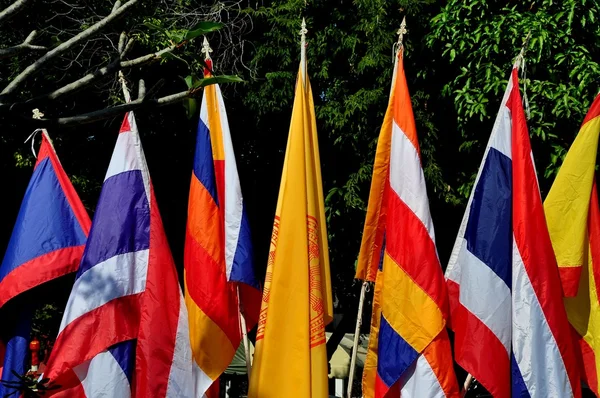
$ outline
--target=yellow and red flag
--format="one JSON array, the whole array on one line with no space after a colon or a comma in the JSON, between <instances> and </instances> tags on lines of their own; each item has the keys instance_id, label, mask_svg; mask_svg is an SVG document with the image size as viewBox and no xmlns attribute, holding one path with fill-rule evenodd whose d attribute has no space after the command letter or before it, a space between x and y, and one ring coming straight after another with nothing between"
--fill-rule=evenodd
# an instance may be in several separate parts
<instances>
[{"instance_id":1,"label":"yellow and red flag","mask_svg":"<svg viewBox=\"0 0 600 398\"><path fill-rule=\"evenodd\" d=\"M434 230L430 214L419 146L409 93L404 72L402 50L397 59L388 107L381 130L377 148L368 207L355 278L375 282L375 287L369 346L363 373L363 395L367 398L390 396L458 396L458 387L454 372L449 338L445 327L448 314L448 301L445 281L436 251Z\"/></svg>"},{"instance_id":2,"label":"yellow and red flag","mask_svg":"<svg viewBox=\"0 0 600 398\"><path fill-rule=\"evenodd\" d=\"M242 336L239 319L239 299L244 312L249 330L257 323L260 306L261 291L253 269L253 260L249 226L240 186L225 107L219 85L206 86L201 105L193 170L190 189L184 256L185 280L185 300L189 314L189 330L196 374L196 396L202 396L218 389L217 382L212 389L207 390L229 366L240 343ZM211 75L206 71L206 78Z\"/></svg>"},{"instance_id":3,"label":"yellow and red flag","mask_svg":"<svg viewBox=\"0 0 600 398\"><path fill-rule=\"evenodd\" d=\"M600 390L598 382L600 366L600 304L598 292L600 287L600 214L595 177L595 169L600 128L600 94L594 101L583 122L579 132L567 154L544 203L544 208L549 231L560 272L568 319L579 342L581 372L589 387L597 396Z\"/></svg>"},{"instance_id":4,"label":"yellow and red flag","mask_svg":"<svg viewBox=\"0 0 600 398\"><path fill-rule=\"evenodd\" d=\"M331 321L333 313L331 293L327 235L315 115L311 88L308 78L300 71L297 80L290 128L275 218L256 340L256 346L249 390L249 398L277 398L282 397L323 398L328 396L328 373L325 331L325 325Z\"/></svg>"}]
</instances>

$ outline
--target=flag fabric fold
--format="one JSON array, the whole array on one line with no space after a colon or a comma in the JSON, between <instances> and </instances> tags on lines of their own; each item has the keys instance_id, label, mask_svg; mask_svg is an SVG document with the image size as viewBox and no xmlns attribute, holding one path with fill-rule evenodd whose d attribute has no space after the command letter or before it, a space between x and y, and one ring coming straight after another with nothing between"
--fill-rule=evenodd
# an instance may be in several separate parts
<instances>
[{"instance_id":1,"label":"flag fabric fold","mask_svg":"<svg viewBox=\"0 0 600 398\"><path fill-rule=\"evenodd\" d=\"M252 398L301 397L323 398L328 396L328 372L325 333L325 325L332 321L333 311L329 267L329 258L316 124L311 86L307 76L303 75L301 66L296 83L294 104L276 211L256 341L256 346L248 396Z\"/></svg>"},{"instance_id":2,"label":"flag fabric fold","mask_svg":"<svg viewBox=\"0 0 600 398\"><path fill-rule=\"evenodd\" d=\"M16 297L30 289L54 279L76 271L83 252L85 243L90 229L91 222L81 201L61 165L47 132L42 130L41 135L42 141L33 173L25 193L5 255L0 267L0 308ZM18 381L13 372L22 375L27 371L26 367L31 327L32 308L27 304L19 310L15 325L8 325L5 331L12 327L5 339L6 350L0 375L2 380ZM8 394L3 385L0 384L0 397Z\"/></svg>"},{"instance_id":3,"label":"flag fabric fold","mask_svg":"<svg viewBox=\"0 0 600 398\"><path fill-rule=\"evenodd\" d=\"M595 99L588 112L576 137L567 154L544 203L544 208L549 231L563 285L567 315L578 343L579 359L583 378L595 394L599 395L598 374L600 355L600 344L597 340L600 336L600 304L598 294L598 284L600 280L600 210L598 201L595 171L598 142L600 131L600 95Z\"/></svg>"},{"instance_id":4,"label":"flag fabric fold","mask_svg":"<svg viewBox=\"0 0 600 398\"><path fill-rule=\"evenodd\" d=\"M220 88L217 84L205 87L201 105L189 199L184 258L185 273L186 303L189 313L191 343L195 361L201 373L200 394L205 392L231 362L242 338L238 307L238 290L248 329L253 328L257 323L261 300L261 290L253 270L253 253L247 214L242 195L226 112Z\"/></svg>"},{"instance_id":5,"label":"flag fabric fold","mask_svg":"<svg viewBox=\"0 0 600 398\"><path fill-rule=\"evenodd\" d=\"M448 306L446 287L435 244L434 230L431 218L414 118L403 66L403 57L400 51L396 64L389 104L380 133L374 167L369 202L357 269L357 278L371 281L376 280L369 347L363 377L363 395L368 398L402 395L423 397L458 396L458 386L454 372L449 338L445 328Z\"/></svg>"},{"instance_id":6,"label":"flag fabric fold","mask_svg":"<svg viewBox=\"0 0 600 398\"><path fill-rule=\"evenodd\" d=\"M54 347L48 362L45 376L63 387L59 392L71 396L168 397L194 396L194 384L187 314L175 267L164 231L133 113L128 113L123 122L97 205L93 223Z\"/></svg>"},{"instance_id":7,"label":"flag fabric fold","mask_svg":"<svg viewBox=\"0 0 600 398\"><path fill-rule=\"evenodd\" d=\"M543 210L518 83L517 68L512 71L459 231L446 273L451 308L451 327L455 333L455 357L458 364L473 375L494 397L525 396L548 397L580 397L581 391L573 341L562 302L562 290Z\"/></svg>"}]
</instances>

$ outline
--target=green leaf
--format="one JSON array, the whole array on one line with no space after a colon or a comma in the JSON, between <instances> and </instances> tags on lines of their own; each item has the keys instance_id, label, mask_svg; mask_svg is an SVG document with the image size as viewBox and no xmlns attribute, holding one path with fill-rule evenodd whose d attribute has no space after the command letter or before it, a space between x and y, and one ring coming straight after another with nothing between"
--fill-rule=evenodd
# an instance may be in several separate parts
<instances>
[{"instance_id":1,"label":"green leaf","mask_svg":"<svg viewBox=\"0 0 600 398\"><path fill-rule=\"evenodd\" d=\"M193 118L196 115L198 107L197 100L193 98L188 98L183 101L183 105L186 111L186 116L189 120Z\"/></svg>"},{"instance_id":2,"label":"green leaf","mask_svg":"<svg viewBox=\"0 0 600 398\"><path fill-rule=\"evenodd\" d=\"M190 40L199 36L208 34L208 33L216 31L222 28L224 24L217 22L212 22L206 21L208 22L201 22L191 29L192 30L187 31L184 37L184 40Z\"/></svg>"},{"instance_id":3,"label":"green leaf","mask_svg":"<svg viewBox=\"0 0 600 398\"><path fill-rule=\"evenodd\" d=\"M239 77L235 75L222 75L218 76L215 76L207 78L199 79L195 82L192 88L198 88L203 87L214 84L231 83L242 83L245 81Z\"/></svg>"}]
</instances>

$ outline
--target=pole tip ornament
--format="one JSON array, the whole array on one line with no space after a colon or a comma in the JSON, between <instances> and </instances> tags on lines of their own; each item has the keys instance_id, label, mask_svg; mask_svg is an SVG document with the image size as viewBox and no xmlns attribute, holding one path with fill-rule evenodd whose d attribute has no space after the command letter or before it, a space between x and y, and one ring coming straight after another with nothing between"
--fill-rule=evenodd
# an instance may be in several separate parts
<instances>
[{"instance_id":1,"label":"pole tip ornament","mask_svg":"<svg viewBox=\"0 0 600 398\"><path fill-rule=\"evenodd\" d=\"M408 32L406 28L406 17L404 17L401 23L400 27L397 32L398 36L398 40L393 46L393 63L396 60L400 52L403 48L403 41L404 35Z\"/></svg>"},{"instance_id":2,"label":"pole tip ornament","mask_svg":"<svg viewBox=\"0 0 600 398\"><path fill-rule=\"evenodd\" d=\"M304 17L302 20L300 32L299 33L301 37L302 44L304 47L306 39L306 34L308 31L306 27L306 22Z\"/></svg>"},{"instance_id":3,"label":"pole tip ornament","mask_svg":"<svg viewBox=\"0 0 600 398\"><path fill-rule=\"evenodd\" d=\"M208 40L207 39L205 35L204 38L201 51L204 55L206 60L212 59L211 58L210 53L214 52L213 51L209 44Z\"/></svg>"}]
</instances>

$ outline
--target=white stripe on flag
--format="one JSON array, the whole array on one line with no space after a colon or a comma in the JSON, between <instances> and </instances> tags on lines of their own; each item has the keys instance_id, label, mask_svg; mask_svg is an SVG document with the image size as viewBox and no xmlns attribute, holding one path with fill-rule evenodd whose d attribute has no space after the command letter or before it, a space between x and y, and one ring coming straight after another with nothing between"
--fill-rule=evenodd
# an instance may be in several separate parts
<instances>
[{"instance_id":1,"label":"white stripe on flag","mask_svg":"<svg viewBox=\"0 0 600 398\"><path fill-rule=\"evenodd\" d=\"M400 382L402 386L400 394L400 397L405 398L420 398L424 397L431 398L444 398L445 394L433 370L423 354L418 357L418 358L403 374Z\"/></svg>"},{"instance_id":2,"label":"white stripe on flag","mask_svg":"<svg viewBox=\"0 0 600 398\"><path fill-rule=\"evenodd\" d=\"M220 88L217 84L216 89L219 111L225 159L224 165L225 169L225 237L226 250L225 253L227 279L229 280L237 247L241 225L243 204L243 200L237 168L230 132L227 115Z\"/></svg>"},{"instance_id":3,"label":"white stripe on flag","mask_svg":"<svg viewBox=\"0 0 600 398\"><path fill-rule=\"evenodd\" d=\"M126 253L115 256L88 269L75 281L62 320L59 333L69 324L79 317L105 304L114 299L143 292L145 289L148 263L149 249Z\"/></svg>"},{"instance_id":4,"label":"white stripe on flag","mask_svg":"<svg viewBox=\"0 0 600 398\"><path fill-rule=\"evenodd\" d=\"M513 237L512 293L513 291L512 347L515 358L530 396L535 397L572 397L573 393L564 362L534 290L526 270L520 253Z\"/></svg>"},{"instance_id":5,"label":"white stripe on flag","mask_svg":"<svg viewBox=\"0 0 600 398\"><path fill-rule=\"evenodd\" d=\"M128 380L121 367L112 354L107 351L103 351L90 360L80 365L76 366L73 370L80 380L85 393L86 397L90 398L103 397L110 397L129 398L131 395L131 388Z\"/></svg>"},{"instance_id":6,"label":"white stripe on flag","mask_svg":"<svg viewBox=\"0 0 600 398\"><path fill-rule=\"evenodd\" d=\"M390 185L392 189L398 196L411 210L421 221L427 230L431 239L435 244L435 235L430 213L425 181L420 159L416 149L406 135L394 121L392 125L392 133L390 163Z\"/></svg>"},{"instance_id":7,"label":"white stripe on flag","mask_svg":"<svg viewBox=\"0 0 600 398\"><path fill-rule=\"evenodd\" d=\"M148 202L150 204L150 181L149 172L146 165L145 156L143 152L136 122L133 112L128 112L128 120L130 127L130 131L119 133L109 166L104 180L121 173L129 171L137 170L141 171Z\"/></svg>"},{"instance_id":8,"label":"white stripe on flag","mask_svg":"<svg viewBox=\"0 0 600 398\"><path fill-rule=\"evenodd\" d=\"M465 240L462 240L462 245L458 255L458 261L461 266L460 279L454 280L451 275L447 275L448 279L452 280L460 285L460 295L459 300L465 308L485 324L504 346L508 355L510 355L510 349L511 333L510 329L511 315L511 291L504 281L487 265L469 251Z\"/></svg>"},{"instance_id":9,"label":"white stripe on flag","mask_svg":"<svg viewBox=\"0 0 600 398\"><path fill-rule=\"evenodd\" d=\"M179 314L174 352L172 360L167 389L166 398L175 397L194 397L194 385L192 365L193 361L189 335L188 315L183 296L180 292Z\"/></svg>"}]
</instances>

